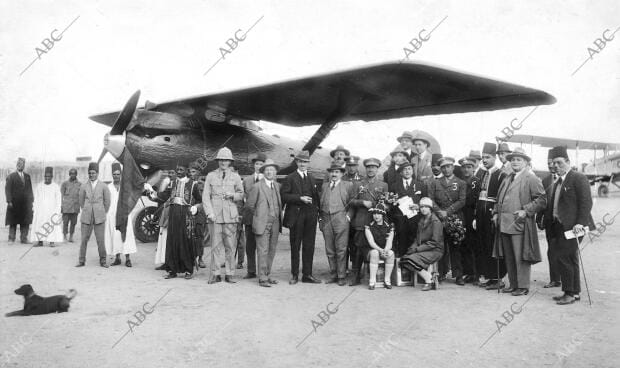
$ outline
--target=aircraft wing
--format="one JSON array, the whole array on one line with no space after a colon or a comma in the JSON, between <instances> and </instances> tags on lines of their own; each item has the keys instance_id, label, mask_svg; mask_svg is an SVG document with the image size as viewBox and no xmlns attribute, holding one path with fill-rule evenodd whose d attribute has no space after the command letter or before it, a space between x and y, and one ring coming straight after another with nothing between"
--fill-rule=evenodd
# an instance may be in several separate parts
<instances>
[{"instance_id":1,"label":"aircraft wing","mask_svg":"<svg viewBox=\"0 0 620 368\"><path fill-rule=\"evenodd\" d=\"M604 150L620 150L620 143L613 143L590 141L573 139L530 135L514 134L508 141L516 143L534 144L549 148L560 146L565 146L569 149L575 149L578 147L579 149Z\"/></svg>"},{"instance_id":2,"label":"aircraft wing","mask_svg":"<svg viewBox=\"0 0 620 368\"><path fill-rule=\"evenodd\" d=\"M404 62L382 64L233 91L187 98L163 103L147 105L148 110L175 113L188 117L227 120L233 119L260 120L296 127L321 124L337 115L337 121L370 121L415 116L487 111L527 106L552 104L556 101L553 96L543 91L421 63ZM108 125L108 120L114 120L118 112L90 117L95 121Z\"/></svg>"}]
</instances>

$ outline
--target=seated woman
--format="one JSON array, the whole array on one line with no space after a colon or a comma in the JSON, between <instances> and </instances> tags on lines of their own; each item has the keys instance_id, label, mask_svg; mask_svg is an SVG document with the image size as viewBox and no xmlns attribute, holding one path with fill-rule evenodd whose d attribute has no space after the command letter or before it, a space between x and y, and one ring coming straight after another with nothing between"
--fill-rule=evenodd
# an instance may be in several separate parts
<instances>
[{"instance_id":1,"label":"seated woman","mask_svg":"<svg viewBox=\"0 0 620 368\"><path fill-rule=\"evenodd\" d=\"M391 289L391 274L393 270L395 256L391 248L394 236L394 230L392 225L385 220L386 210L384 204L380 203L367 211L373 215L373 220L369 224L365 226L365 235L368 245L366 258L369 262L370 279L369 280L369 289L374 291L375 287L379 260L384 258L385 262L385 289Z\"/></svg>"},{"instance_id":2,"label":"seated woman","mask_svg":"<svg viewBox=\"0 0 620 368\"><path fill-rule=\"evenodd\" d=\"M430 198L425 197L421 199L419 204L421 215L418 225L417 234L415 242L411 245L406 254L400 261L401 266L413 272L415 270L424 278L425 284L422 290L427 291L433 289L432 280L432 276L428 271L429 266L439 260L442 256L444 251L443 230L443 226L440 220L432 213L433 203Z\"/></svg>"}]
</instances>

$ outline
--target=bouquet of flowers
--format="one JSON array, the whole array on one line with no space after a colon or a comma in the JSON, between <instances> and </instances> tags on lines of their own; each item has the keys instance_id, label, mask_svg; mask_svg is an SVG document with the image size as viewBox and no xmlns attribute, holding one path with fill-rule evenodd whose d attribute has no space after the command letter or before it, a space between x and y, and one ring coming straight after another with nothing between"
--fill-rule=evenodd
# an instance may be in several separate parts
<instances>
[{"instance_id":1,"label":"bouquet of flowers","mask_svg":"<svg viewBox=\"0 0 620 368\"><path fill-rule=\"evenodd\" d=\"M398 197L397 194L390 192L382 192L377 199L378 203L382 203L386 205L392 205L398 201Z\"/></svg>"},{"instance_id":2,"label":"bouquet of flowers","mask_svg":"<svg viewBox=\"0 0 620 368\"><path fill-rule=\"evenodd\" d=\"M456 215L452 214L447 217L444 221L444 227L445 231L449 238L451 244L458 245L464 240L466 231L462 220Z\"/></svg>"}]
</instances>

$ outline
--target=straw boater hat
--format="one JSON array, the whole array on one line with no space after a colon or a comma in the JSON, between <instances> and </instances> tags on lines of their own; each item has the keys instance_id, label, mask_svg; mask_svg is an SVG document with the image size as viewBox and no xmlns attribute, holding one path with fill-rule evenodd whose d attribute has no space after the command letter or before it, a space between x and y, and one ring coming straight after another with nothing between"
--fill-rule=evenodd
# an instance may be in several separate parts
<instances>
[{"instance_id":1,"label":"straw boater hat","mask_svg":"<svg viewBox=\"0 0 620 368\"><path fill-rule=\"evenodd\" d=\"M254 163L257 161L266 162L267 159L265 154L261 153L257 153L252 159L251 162Z\"/></svg>"},{"instance_id":2,"label":"straw boater hat","mask_svg":"<svg viewBox=\"0 0 620 368\"><path fill-rule=\"evenodd\" d=\"M509 152L507 153L511 152L511 151L507 143L503 142L501 143L500 143L497 149L496 153Z\"/></svg>"},{"instance_id":3,"label":"straw boater hat","mask_svg":"<svg viewBox=\"0 0 620 368\"><path fill-rule=\"evenodd\" d=\"M521 157L528 161L528 162L531 161L531 158L526 154L524 149L520 147L517 147L510 153L506 156L507 160L511 161L513 157Z\"/></svg>"},{"instance_id":4,"label":"straw boater hat","mask_svg":"<svg viewBox=\"0 0 620 368\"><path fill-rule=\"evenodd\" d=\"M381 161L375 158L368 158L363 161L363 165L364 167L373 166L380 167L381 165Z\"/></svg>"},{"instance_id":5,"label":"straw boater hat","mask_svg":"<svg viewBox=\"0 0 620 368\"><path fill-rule=\"evenodd\" d=\"M227 160L234 161L233 154L232 156L232 151L228 148L226 147L224 147L219 150L215 159L216 160Z\"/></svg>"},{"instance_id":6,"label":"straw boater hat","mask_svg":"<svg viewBox=\"0 0 620 368\"><path fill-rule=\"evenodd\" d=\"M408 131L404 131L397 139L398 142L401 143L402 139L410 139L412 142L414 137L412 133Z\"/></svg>"},{"instance_id":7,"label":"straw boater hat","mask_svg":"<svg viewBox=\"0 0 620 368\"><path fill-rule=\"evenodd\" d=\"M120 163L117 162L113 162L111 168L112 169L111 172L114 173L116 171L122 171Z\"/></svg>"},{"instance_id":8,"label":"straw boater hat","mask_svg":"<svg viewBox=\"0 0 620 368\"><path fill-rule=\"evenodd\" d=\"M372 214L377 213L379 213L385 216L387 212L386 209L385 205L383 203L379 203L374 207L369 209L368 212Z\"/></svg>"},{"instance_id":9,"label":"straw boater hat","mask_svg":"<svg viewBox=\"0 0 620 368\"><path fill-rule=\"evenodd\" d=\"M299 151L299 153L294 157L297 161L298 160L309 162L310 160L310 155L308 151L306 150L301 150L303 151Z\"/></svg>"},{"instance_id":10,"label":"straw boater hat","mask_svg":"<svg viewBox=\"0 0 620 368\"><path fill-rule=\"evenodd\" d=\"M327 170L328 172L335 171L333 170L338 170L342 172L345 172L345 168L342 166L334 162L333 161L331 165Z\"/></svg>"},{"instance_id":11,"label":"straw boater hat","mask_svg":"<svg viewBox=\"0 0 620 368\"><path fill-rule=\"evenodd\" d=\"M264 173L264 170L268 167L274 167L276 170L276 172L279 171L279 167L274 161L270 159L266 159L264 162L264 164L259 170L260 173Z\"/></svg>"},{"instance_id":12,"label":"straw boater hat","mask_svg":"<svg viewBox=\"0 0 620 368\"><path fill-rule=\"evenodd\" d=\"M455 163L455 159L451 157L442 157L439 161L439 166L442 167L448 165L454 165Z\"/></svg>"},{"instance_id":13,"label":"straw boater hat","mask_svg":"<svg viewBox=\"0 0 620 368\"><path fill-rule=\"evenodd\" d=\"M343 145L338 145L335 149L330 152L330 155L333 159L335 156L336 152L341 151L345 153L345 156L349 156L350 155L350 151L346 149L345 149Z\"/></svg>"}]
</instances>

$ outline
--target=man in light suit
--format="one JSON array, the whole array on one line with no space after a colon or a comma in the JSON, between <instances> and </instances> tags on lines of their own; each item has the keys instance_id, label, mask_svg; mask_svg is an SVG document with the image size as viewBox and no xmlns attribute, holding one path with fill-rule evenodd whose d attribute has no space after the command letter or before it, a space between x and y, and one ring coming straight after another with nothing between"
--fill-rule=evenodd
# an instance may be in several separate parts
<instances>
[{"instance_id":1,"label":"man in light suit","mask_svg":"<svg viewBox=\"0 0 620 368\"><path fill-rule=\"evenodd\" d=\"M242 278L247 279L256 278L256 242L254 234L252 230L252 214L244 210L242 222L245 229L245 249L247 257L247 274ZM246 203L247 205L247 198L253 186L263 178L263 175L260 170L266 160L266 156L262 153L258 153L252 160L254 168L254 174L246 176L243 180L243 185Z\"/></svg>"},{"instance_id":2,"label":"man in light suit","mask_svg":"<svg viewBox=\"0 0 620 368\"><path fill-rule=\"evenodd\" d=\"M528 295L529 291L531 270L531 265L541 261L537 230L535 219L535 214L546 206L546 196L541 180L527 167L531 160L522 148L518 147L506 157L510 162L513 173L501 183L498 195L498 200L493 213L493 220L496 225L496 233L494 253L494 257L504 257L509 277L510 287L504 288L501 292L510 293L514 296Z\"/></svg>"},{"instance_id":3,"label":"man in light suit","mask_svg":"<svg viewBox=\"0 0 620 368\"><path fill-rule=\"evenodd\" d=\"M265 177L251 187L245 206L246 212L252 218L251 227L256 241L256 245L258 258L258 266L259 286L268 287L278 282L270 277L270 273L275 255L276 251L279 234L281 230L281 215L282 203L280 195L280 184L275 181L275 177L279 167L271 160L266 160L259 170Z\"/></svg>"},{"instance_id":4,"label":"man in light suit","mask_svg":"<svg viewBox=\"0 0 620 368\"><path fill-rule=\"evenodd\" d=\"M417 154L417 156L411 160L416 169L415 174L415 178L423 182L428 182L433 178L432 165L432 154L429 150L431 144L430 139L424 132L419 132L413 136L413 144Z\"/></svg>"},{"instance_id":5,"label":"man in light suit","mask_svg":"<svg viewBox=\"0 0 620 368\"><path fill-rule=\"evenodd\" d=\"M79 203L82 210L81 219L81 243L78 263L75 267L81 267L85 265L85 261L87 244L91 234L94 230L97 243L100 262L101 267L108 268L106 260L107 255L106 252L104 239L106 215L110 207L111 201L111 194L107 185L98 180L99 165L94 162L90 162L88 170L89 181L82 184L79 193Z\"/></svg>"},{"instance_id":6,"label":"man in light suit","mask_svg":"<svg viewBox=\"0 0 620 368\"><path fill-rule=\"evenodd\" d=\"M336 163L333 163L328 170L330 177L330 181L323 184L320 202L320 211L319 226L324 236L326 252L330 269L330 278L327 283L337 283L341 286L345 286L346 268L347 259L346 255L349 233L349 226L351 215L347 212L353 210L349 205L354 196L353 189L353 183L341 180L344 173L345 169Z\"/></svg>"},{"instance_id":7,"label":"man in light suit","mask_svg":"<svg viewBox=\"0 0 620 368\"><path fill-rule=\"evenodd\" d=\"M553 297L557 304L562 305L570 304L579 299L580 287L579 252L577 239L566 239L564 232L568 231L581 232L586 225L593 231L595 227L591 214L592 201L588 179L582 174L571 170L570 161L565 147L554 147L550 155L558 177L551 190L547 192L547 205L544 217L545 228L549 233L549 247L555 250L556 260L560 275L563 295Z\"/></svg>"}]
</instances>

